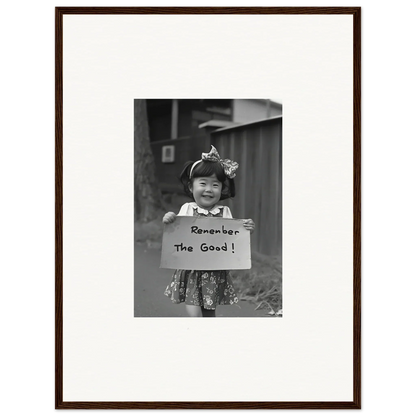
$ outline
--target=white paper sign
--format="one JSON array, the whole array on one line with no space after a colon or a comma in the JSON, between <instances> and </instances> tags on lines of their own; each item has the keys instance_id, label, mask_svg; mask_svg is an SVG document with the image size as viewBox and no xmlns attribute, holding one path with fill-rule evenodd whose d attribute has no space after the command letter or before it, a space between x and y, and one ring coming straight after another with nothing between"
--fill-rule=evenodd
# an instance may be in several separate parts
<instances>
[{"instance_id":1,"label":"white paper sign","mask_svg":"<svg viewBox=\"0 0 416 416\"><path fill-rule=\"evenodd\" d=\"M160 268L184 269L189 270L218 270L251 269L250 232L243 227L243 220L235 219L190 217L186 216L177 216L174 222L166 225L164 229L161 262Z\"/></svg>"}]
</instances>

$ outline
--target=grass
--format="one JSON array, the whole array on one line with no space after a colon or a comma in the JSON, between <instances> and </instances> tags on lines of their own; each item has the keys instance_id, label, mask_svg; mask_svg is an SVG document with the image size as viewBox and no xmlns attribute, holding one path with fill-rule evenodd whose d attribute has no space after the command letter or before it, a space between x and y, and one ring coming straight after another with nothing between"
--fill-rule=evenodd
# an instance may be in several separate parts
<instances>
[{"instance_id":1,"label":"grass","mask_svg":"<svg viewBox=\"0 0 416 416\"><path fill-rule=\"evenodd\" d=\"M232 271L234 285L239 294L240 300L247 300L257 305L255 309L266 309L271 316L282 316L282 270L281 263L276 256L266 256L252 251L252 268L249 270L236 270Z\"/></svg>"}]
</instances>

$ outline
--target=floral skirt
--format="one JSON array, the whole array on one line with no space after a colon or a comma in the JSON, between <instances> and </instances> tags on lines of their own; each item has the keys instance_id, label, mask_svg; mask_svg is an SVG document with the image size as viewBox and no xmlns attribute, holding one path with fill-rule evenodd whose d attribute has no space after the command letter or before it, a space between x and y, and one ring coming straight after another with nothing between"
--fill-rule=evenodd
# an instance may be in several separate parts
<instances>
[{"instance_id":1,"label":"floral skirt","mask_svg":"<svg viewBox=\"0 0 416 416\"><path fill-rule=\"evenodd\" d=\"M210 310L215 310L217 305L231 305L238 302L238 298L236 295L231 279L230 272L223 270L217 271L175 270L171 283L167 287L164 294L170 298L173 303L180 303L184 302L189 305L201 306Z\"/></svg>"}]
</instances>

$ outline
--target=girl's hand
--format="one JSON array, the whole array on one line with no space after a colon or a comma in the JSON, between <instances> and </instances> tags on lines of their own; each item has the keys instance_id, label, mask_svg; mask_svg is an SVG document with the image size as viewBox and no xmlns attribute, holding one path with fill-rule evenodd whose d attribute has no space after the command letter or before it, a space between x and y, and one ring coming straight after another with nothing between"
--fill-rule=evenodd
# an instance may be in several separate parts
<instances>
[{"instance_id":1,"label":"girl's hand","mask_svg":"<svg viewBox=\"0 0 416 416\"><path fill-rule=\"evenodd\" d=\"M255 224L253 220L251 219L245 219L247 220L243 220L243 224L245 228L246 229L250 231L250 233L253 233L255 228Z\"/></svg>"},{"instance_id":2,"label":"girl's hand","mask_svg":"<svg viewBox=\"0 0 416 416\"><path fill-rule=\"evenodd\" d=\"M168 224L174 222L176 218L176 214L173 212L169 212L165 214L162 221L163 221L164 224Z\"/></svg>"}]
</instances>

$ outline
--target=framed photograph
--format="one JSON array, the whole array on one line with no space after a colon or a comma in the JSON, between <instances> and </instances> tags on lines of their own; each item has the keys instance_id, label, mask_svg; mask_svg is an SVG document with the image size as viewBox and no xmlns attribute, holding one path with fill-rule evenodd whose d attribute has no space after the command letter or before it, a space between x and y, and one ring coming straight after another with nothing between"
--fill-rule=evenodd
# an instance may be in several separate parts
<instances>
[{"instance_id":1,"label":"framed photograph","mask_svg":"<svg viewBox=\"0 0 416 416\"><path fill-rule=\"evenodd\" d=\"M361 409L361 271L360 161L361 143L361 11L359 7L324 8L276 7L56 7L56 409L296 409Z\"/></svg>"}]
</instances>

